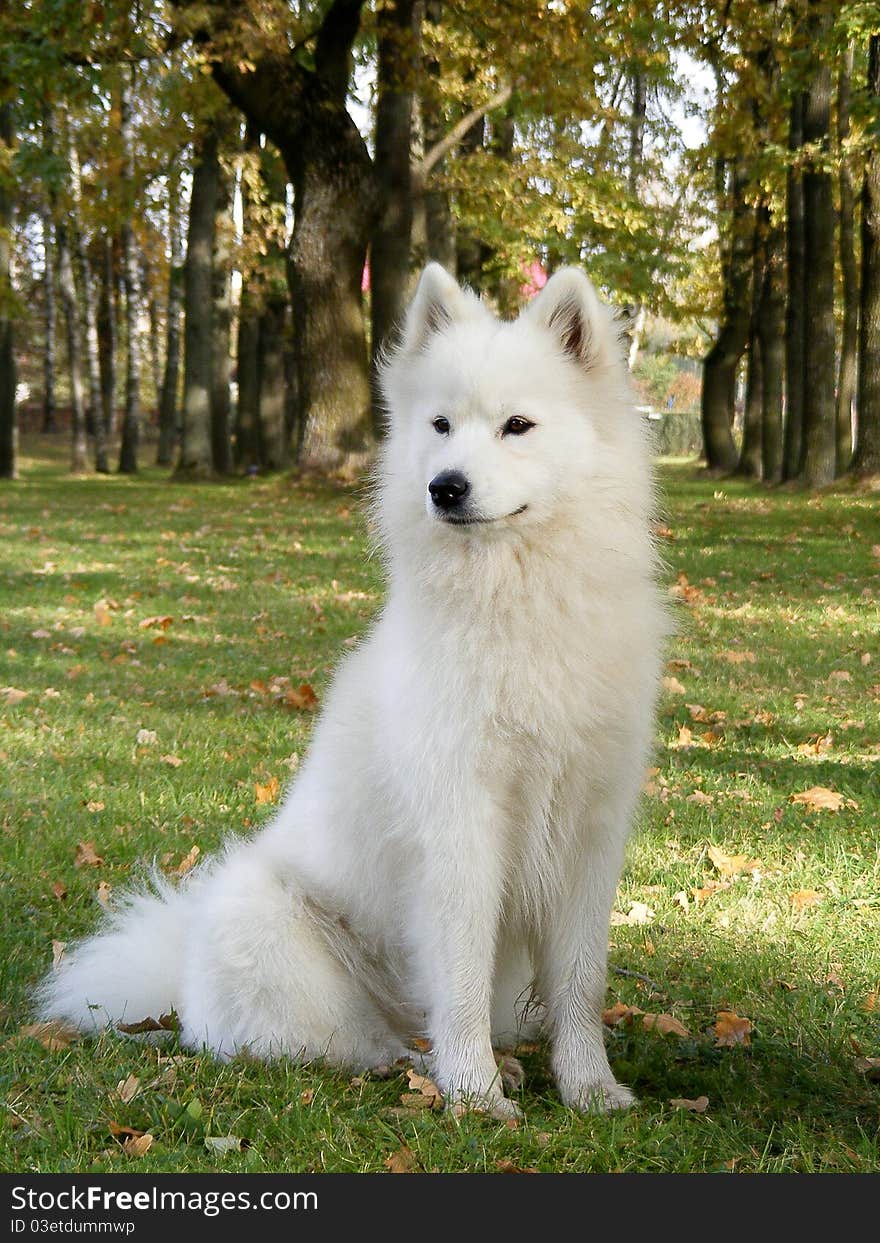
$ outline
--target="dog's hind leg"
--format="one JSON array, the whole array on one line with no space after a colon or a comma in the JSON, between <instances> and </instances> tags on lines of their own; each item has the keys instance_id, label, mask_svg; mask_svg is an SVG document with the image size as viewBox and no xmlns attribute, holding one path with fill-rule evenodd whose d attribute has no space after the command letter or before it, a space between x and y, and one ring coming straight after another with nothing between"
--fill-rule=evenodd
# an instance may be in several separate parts
<instances>
[{"instance_id":1,"label":"dog's hind leg","mask_svg":"<svg viewBox=\"0 0 880 1243\"><path fill-rule=\"evenodd\" d=\"M186 947L180 1012L182 1040L191 1047L206 1047L225 1059L242 1050L259 1057L288 1056L300 1061L320 1058L334 1064L360 1068L391 1064L406 1051L370 991L334 950L332 943L294 877L280 875L276 865L263 859L252 845L233 851L203 887L191 920L191 943Z\"/></svg>"}]
</instances>

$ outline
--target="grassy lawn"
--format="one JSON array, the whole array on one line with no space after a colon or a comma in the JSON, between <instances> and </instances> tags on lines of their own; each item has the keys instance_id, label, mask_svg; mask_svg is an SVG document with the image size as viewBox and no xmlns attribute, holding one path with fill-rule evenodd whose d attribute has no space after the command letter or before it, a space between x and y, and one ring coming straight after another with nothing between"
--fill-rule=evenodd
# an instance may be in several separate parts
<instances>
[{"instance_id":1,"label":"grassy lawn","mask_svg":"<svg viewBox=\"0 0 880 1243\"><path fill-rule=\"evenodd\" d=\"M540 1047L523 1050L525 1122L515 1129L475 1116L458 1121L420 1105L403 1071L386 1081L242 1059L222 1067L167 1042L155 1046L116 1033L50 1050L29 1035L28 989L52 959L53 945L92 930L100 909L148 859L172 873L213 849L226 833L263 822L305 748L313 718L298 688L307 683L320 699L338 653L362 631L382 597L380 566L369 556L356 497L341 488L278 479L179 488L151 469L138 478L68 478L61 458L26 444L22 482L0 487L0 880L3 896L0 1169L23 1171L382 1171L388 1158L424 1171L863 1171L880 1169L880 1083L869 1059L880 1059L880 500L847 491L815 497L697 479L687 466L665 466L662 541L678 623L658 725L656 757L611 930L608 1037L613 1067L642 1101L627 1117L581 1118L560 1107ZM153 1137L126 1152L124 1127ZM708 1097L703 1113L669 1103ZM817 796L791 801L817 786L841 797Z\"/></svg>"}]
</instances>

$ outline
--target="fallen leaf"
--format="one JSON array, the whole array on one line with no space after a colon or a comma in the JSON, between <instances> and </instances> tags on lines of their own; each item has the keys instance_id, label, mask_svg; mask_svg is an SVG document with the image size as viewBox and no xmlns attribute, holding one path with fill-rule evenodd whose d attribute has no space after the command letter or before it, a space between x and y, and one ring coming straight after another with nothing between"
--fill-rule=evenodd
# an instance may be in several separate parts
<instances>
[{"instance_id":1,"label":"fallen leaf","mask_svg":"<svg viewBox=\"0 0 880 1243\"><path fill-rule=\"evenodd\" d=\"M141 1130L128 1126L119 1124L111 1120L109 1123L109 1131L114 1138L129 1138L134 1139L139 1138L146 1133Z\"/></svg>"},{"instance_id":2,"label":"fallen leaf","mask_svg":"<svg viewBox=\"0 0 880 1243\"><path fill-rule=\"evenodd\" d=\"M53 959L52 968L57 967L61 962L63 958L67 943L59 940L52 940Z\"/></svg>"},{"instance_id":3,"label":"fallen leaf","mask_svg":"<svg viewBox=\"0 0 880 1243\"><path fill-rule=\"evenodd\" d=\"M115 1028L124 1034L135 1035L164 1030L176 1031L178 1027L176 1016L172 1014L162 1014L158 1021L150 1016L138 1021L130 1023L118 1022Z\"/></svg>"},{"instance_id":4,"label":"fallen leaf","mask_svg":"<svg viewBox=\"0 0 880 1243\"><path fill-rule=\"evenodd\" d=\"M7 1044L13 1043L21 1039L34 1039L45 1049L50 1052L63 1051L80 1038L80 1032L73 1026L60 1020L50 1020L50 1021L22 1026L17 1034Z\"/></svg>"},{"instance_id":5,"label":"fallen leaf","mask_svg":"<svg viewBox=\"0 0 880 1243\"><path fill-rule=\"evenodd\" d=\"M52 883L51 889L54 897L59 900L63 900L67 895L67 891L65 885L61 882L57 881Z\"/></svg>"},{"instance_id":6,"label":"fallen leaf","mask_svg":"<svg viewBox=\"0 0 880 1243\"><path fill-rule=\"evenodd\" d=\"M747 1018L739 1016L733 1011L722 1011L717 1014L714 1030L716 1038L716 1047L734 1047L741 1044L746 1047L750 1045L750 1034L753 1029L751 1021Z\"/></svg>"},{"instance_id":7,"label":"fallen leaf","mask_svg":"<svg viewBox=\"0 0 880 1243\"><path fill-rule=\"evenodd\" d=\"M665 690L673 694L686 694L686 687L675 677L670 675L662 677L662 685Z\"/></svg>"},{"instance_id":8,"label":"fallen leaf","mask_svg":"<svg viewBox=\"0 0 880 1243\"><path fill-rule=\"evenodd\" d=\"M634 1017L645 1014L640 1008L618 1001L612 1006L602 1011L602 1021L604 1025L613 1028L625 1022L630 1022Z\"/></svg>"},{"instance_id":9,"label":"fallen leaf","mask_svg":"<svg viewBox=\"0 0 880 1243\"><path fill-rule=\"evenodd\" d=\"M793 909L797 912L819 904L822 900L822 895L819 891L803 889L791 894L789 900Z\"/></svg>"},{"instance_id":10,"label":"fallen leaf","mask_svg":"<svg viewBox=\"0 0 880 1243\"><path fill-rule=\"evenodd\" d=\"M756 663L756 657L753 651L730 650L719 652L720 657L729 663L737 665L745 663Z\"/></svg>"},{"instance_id":11,"label":"fallen leaf","mask_svg":"<svg viewBox=\"0 0 880 1243\"><path fill-rule=\"evenodd\" d=\"M300 1103L305 1106L307 1106L311 1104L314 1098L314 1089L305 1089L300 1094Z\"/></svg>"},{"instance_id":12,"label":"fallen leaf","mask_svg":"<svg viewBox=\"0 0 880 1243\"><path fill-rule=\"evenodd\" d=\"M854 809L858 809L858 805L853 799L847 799L840 793L823 786L815 786L805 791L790 795L788 801L793 804L802 804L811 810L821 810L838 811L844 806Z\"/></svg>"},{"instance_id":13,"label":"fallen leaf","mask_svg":"<svg viewBox=\"0 0 880 1243\"><path fill-rule=\"evenodd\" d=\"M861 1073L871 1080L880 1080L880 1057L860 1057L855 1060L855 1068Z\"/></svg>"},{"instance_id":14,"label":"fallen leaf","mask_svg":"<svg viewBox=\"0 0 880 1243\"><path fill-rule=\"evenodd\" d=\"M7 704L16 704L28 697L29 692L10 686L0 689L0 692L6 700Z\"/></svg>"},{"instance_id":15,"label":"fallen leaf","mask_svg":"<svg viewBox=\"0 0 880 1243\"><path fill-rule=\"evenodd\" d=\"M112 909L111 893L112 889L111 885L107 881L103 880L99 883L96 893L96 897L99 904L106 910Z\"/></svg>"},{"instance_id":16,"label":"fallen leaf","mask_svg":"<svg viewBox=\"0 0 880 1243\"><path fill-rule=\"evenodd\" d=\"M106 626L111 624L112 618L108 601L102 599L96 602L93 607L94 616L97 622L100 626Z\"/></svg>"},{"instance_id":17,"label":"fallen leaf","mask_svg":"<svg viewBox=\"0 0 880 1243\"><path fill-rule=\"evenodd\" d=\"M319 700L312 686L307 683L302 683L297 689L291 688L285 693L283 702L287 706L299 710L312 711L318 706Z\"/></svg>"},{"instance_id":18,"label":"fallen leaf","mask_svg":"<svg viewBox=\"0 0 880 1243\"><path fill-rule=\"evenodd\" d=\"M535 1174L539 1173L538 1169L534 1167L523 1167L516 1165L511 1159L500 1159L495 1161L495 1166L500 1173L509 1174Z\"/></svg>"},{"instance_id":19,"label":"fallen leaf","mask_svg":"<svg viewBox=\"0 0 880 1243\"><path fill-rule=\"evenodd\" d=\"M680 1021L670 1014L659 1014L645 1013L642 1018L642 1024L645 1030L655 1030L663 1035L672 1034L682 1037L689 1037L690 1032Z\"/></svg>"},{"instance_id":20,"label":"fallen leaf","mask_svg":"<svg viewBox=\"0 0 880 1243\"><path fill-rule=\"evenodd\" d=\"M831 749L834 741L832 732L825 733L827 734L815 736L806 742L802 743L797 746L797 752L801 754L816 755L820 755L825 753Z\"/></svg>"},{"instance_id":21,"label":"fallen leaf","mask_svg":"<svg viewBox=\"0 0 880 1243\"><path fill-rule=\"evenodd\" d=\"M760 861L744 855L729 856L717 846L709 846L707 853L710 860L722 876L730 877L746 873L753 873L759 870L761 866Z\"/></svg>"},{"instance_id":22,"label":"fallen leaf","mask_svg":"<svg viewBox=\"0 0 880 1243\"><path fill-rule=\"evenodd\" d=\"M124 1103L130 1103L138 1093L140 1089L140 1078L130 1073L125 1080L121 1080L117 1085L116 1090L116 1096Z\"/></svg>"},{"instance_id":23,"label":"fallen leaf","mask_svg":"<svg viewBox=\"0 0 880 1243\"><path fill-rule=\"evenodd\" d=\"M702 903L719 892L729 889L731 885L729 881L717 881L709 879L704 887L694 887L691 892L697 904Z\"/></svg>"},{"instance_id":24,"label":"fallen leaf","mask_svg":"<svg viewBox=\"0 0 880 1243\"><path fill-rule=\"evenodd\" d=\"M96 853L93 841L80 841L77 846L74 861L74 867L79 868L86 866L101 867L104 863L104 858Z\"/></svg>"},{"instance_id":25,"label":"fallen leaf","mask_svg":"<svg viewBox=\"0 0 880 1243\"><path fill-rule=\"evenodd\" d=\"M105 809L105 803L102 801L90 800L85 804L88 811L93 814L99 813Z\"/></svg>"},{"instance_id":26,"label":"fallen leaf","mask_svg":"<svg viewBox=\"0 0 880 1243\"><path fill-rule=\"evenodd\" d=\"M167 629L174 621L173 616L152 616L146 618L139 622L139 629L156 628L163 630Z\"/></svg>"},{"instance_id":27,"label":"fallen leaf","mask_svg":"<svg viewBox=\"0 0 880 1243\"><path fill-rule=\"evenodd\" d=\"M183 761L180 757L172 754L167 754L159 757L160 762L176 768L182 765Z\"/></svg>"},{"instance_id":28,"label":"fallen leaf","mask_svg":"<svg viewBox=\"0 0 880 1243\"><path fill-rule=\"evenodd\" d=\"M204 1141L205 1145L208 1150L221 1156L225 1156L231 1152L240 1152L243 1146L243 1142L241 1138L233 1135L225 1136L205 1136Z\"/></svg>"},{"instance_id":29,"label":"fallen leaf","mask_svg":"<svg viewBox=\"0 0 880 1243\"><path fill-rule=\"evenodd\" d=\"M830 680L845 682L849 682L852 680L852 676L850 672L845 670L834 670L828 676Z\"/></svg>"},{"instance_id":30,"label":"fallen leaf","mask_svg":"<svg viewBox=\"0 0 880 1243\"><path fill-rule=\"evenodd\" d=\"M201 852L198 845L194 844L186 855L184 855L176 869L176 874L179 876L185 876L195 865Z\"/></svg>"},{"instance_id":31,"label":"fallen leaf","mask_svg":"<svg viewBox=\"0 0 880 1243\"><path fill-rule=\"evenodd\" d=\"M148 746L156 744L158 738L157 731L140 728L136 735L136 744L139 746Z\"/></svg>"},{"instance_id":32,"label":"fallen leaf","mask_svg":"<svg viewBox=\"0 0 880 1243\"><path fill-rule=\"evenodd\" d=\"M255 789L256 803L263 804L274 802L278 796L280 785L278 778L273 776L266 784L255 783Z\"/></svg>"},{"instance_id":33,"label":"fallen leaf","mask_svg":"<svg viewBox=\"0 0 880 1243\"><path fill-rule=\"evenodd\" d=\"M695 1099L677 1098L670 1099L669 1103L672 1107L693 1112L702 1114L707 1110L709 1103L709 1099L705 1094Z\"/></svg>"},{"instance_id":34,"label":"fallen leaf","mask_svg":"<svg viewBox=\"0 0 880 1243\"><path fill-rule=\"evenodd\" d=\"M632 901L626 914L618 911L613 911L610 922L613 926L630 925L643 925L651 923L655 917L655 911L646 904L638 901Z\"/></svg>"},{"instance_id":35,"label":"fallen leaf","mask_svg":"<svg viewBox=\"0 0 880 1243\"><path fill-rule=\"evenodd\" d=\"M387 1157L384 1162L385 1167L393 1174L403 1174L412 1173L416 1163L416 1159L413 1153L407 1146L403 1146L401 1149Z\"/></svg>"},{"instance_id":36,"label":"fallen leaf","mask_svg":"<svg viewBox=\"0 0 880 1243\"><path fill-rule=\"evenodd\" d=\"M700 790L697 790L687 797L686 802L701 805L712 805L715 797Z\"/></svg>"},{"instance_id":37,"label":"fallen leaf","mask_svg":"<svg viewBox=\"0 0 880 1243\"><path fill-rule=\"evenodd\" d=\"M140 1158L144 1156L154 1143L154 1136L148 1132L137 1136L130 1137L123 1142L123 1149L128 1157L133 1158Z\"/></svg>"},{"instance_id":38,"label":"fallen leaf","mask_svg":"<svg viewBox=\"0 0 880 1243\"><path fill-rule=\"evenodd\" d=\"M411 1068L407 1070L407 1079L409 1083L411 1092L420 1094L430 1102L433 1108L442 1104L443 1099L441 1091L434 1081L428 1077L422 1075Z\"/></svg>"}]
</instances>

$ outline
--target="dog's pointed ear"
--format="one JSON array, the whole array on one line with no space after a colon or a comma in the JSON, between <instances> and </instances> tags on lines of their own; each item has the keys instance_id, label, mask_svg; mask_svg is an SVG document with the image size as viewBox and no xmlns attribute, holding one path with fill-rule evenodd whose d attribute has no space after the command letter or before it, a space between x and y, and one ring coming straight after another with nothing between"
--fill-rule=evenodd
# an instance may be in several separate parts
<instances>
[{"instance_id":1,"label":"dog's pointed ear","mask_svg":"<svg viewBox=\"0 0 880 1243\"><path fill-rule=\"evenodd\" d=\"M440 264L432 262L425 267L406 315L402 336L402 352L407 354L421 351L434 335L443 331L452 324L473 314L479 303L470 292L461 288L456 281Z\"/></svg>"},{"instance_id":2,"label":"dog's pointed ear","mask_svg":"<svg viewBox=\"0 0 880 1243\"><path fill-rule=\"evenodd\" d=\"M613 355L614 334L610 312L600 301L591 282L582 271L573 267L564 267L552 275L545 286L527 308L525 314L548 329L555 337L563 352L585 370L610 359Z\"/></svg>"}]
</instances>

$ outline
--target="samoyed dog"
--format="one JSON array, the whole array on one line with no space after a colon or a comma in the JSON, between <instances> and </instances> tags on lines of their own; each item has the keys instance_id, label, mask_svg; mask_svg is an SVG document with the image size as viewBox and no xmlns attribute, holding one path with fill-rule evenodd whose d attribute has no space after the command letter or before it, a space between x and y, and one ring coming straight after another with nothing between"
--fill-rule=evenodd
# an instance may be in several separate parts
<instances>
[{"instance_id":1,"label":"samoyed dog","mask_svg":"<svg viewBox=\"0 0 880 1243\"><path fill-rule=\"evenodd\" d=\"M550 1042L553 1071L564 1103L580 1111L626 1107L634 1098L609 1069L601 1024L610 911L650 746L664 622L651 535L651 456L642 420L635 411L614 321L580 270L560 269L515 322L503 322L433 263L424 272L382 382L390 422L375 482L375 516L390 581L387 602L372 630L337 670L305 761L274 821L253 836L235 840L182 884L133 893L97 934L78 945L40 985L40 1013L93 1030L175 1009L185 1045L227 1058L241 1052L375 1068L407 1055L416 1036L429 1038L431 1071L450 1104L513 1117L492 1052L540 1022Z\"/></svg>"}]
</instances>

